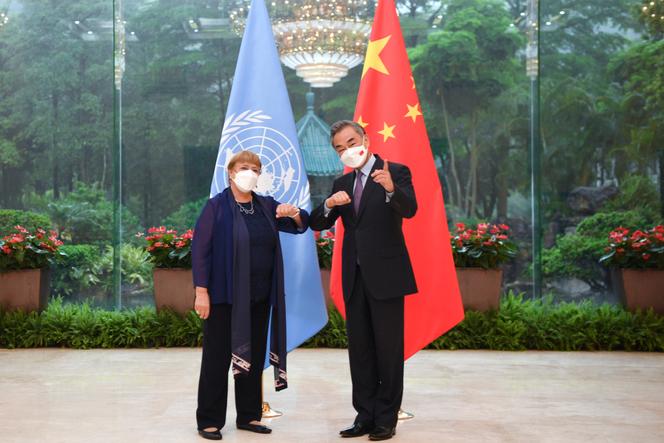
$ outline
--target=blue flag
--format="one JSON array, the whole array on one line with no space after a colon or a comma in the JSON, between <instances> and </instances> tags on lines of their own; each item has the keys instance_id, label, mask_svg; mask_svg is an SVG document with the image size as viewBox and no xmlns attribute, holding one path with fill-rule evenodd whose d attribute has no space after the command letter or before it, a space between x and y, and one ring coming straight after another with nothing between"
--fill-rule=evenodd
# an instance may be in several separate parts
<instances>
[{"instance_id":1,"label":"blue flag","mask_svg":"<svg viewBox=\"0 0 664 443\"><path fill-rule=\"evenodd\" d=\"M227 165L231 157L240 150L249 150L259 155L262 165L262 172L259 178L257 193L271 196L281 203L289 203L311 212L309 184L300 150L292 111L267 10L263 0L252 0L235 72L234 79L222 132L211 189L211 197L223 191L228 185ZM281 233L285 280L287 335L287 348L290 352L319 331L327 322L327 312L322 287L313 232L309 230L305 234L297 235Z\"/></svg>"}]
</instances>

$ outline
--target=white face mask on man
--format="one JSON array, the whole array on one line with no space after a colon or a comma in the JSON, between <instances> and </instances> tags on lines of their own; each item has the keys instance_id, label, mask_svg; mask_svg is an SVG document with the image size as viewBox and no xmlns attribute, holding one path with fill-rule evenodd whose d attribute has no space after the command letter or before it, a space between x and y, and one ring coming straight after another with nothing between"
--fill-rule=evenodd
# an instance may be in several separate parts
<instances>
[{"instance_id":1,"label":"white face mask on man","mask_svg":"<svg viewBox=\"0 0 664 443\"><path fill-rule=\"evenodd\" d=\"M259 176L254 171L250 170L242 170L235 173L235 177L232 179L233 181L241 192L248 193L255 189L258 181Z\"/></svg>"},{"instance_id":2,"label":"white face mask on man","mask_svg":"<svg viewBox=\"0 0 664 443\"><path fill-rule=\"evenodd\" d=\"M350 168L356 169L361 166L362 166L368 155L368 149L363 145L348 148L341 154L340 159L344 165Z\"/></svg>"}]
</instances>

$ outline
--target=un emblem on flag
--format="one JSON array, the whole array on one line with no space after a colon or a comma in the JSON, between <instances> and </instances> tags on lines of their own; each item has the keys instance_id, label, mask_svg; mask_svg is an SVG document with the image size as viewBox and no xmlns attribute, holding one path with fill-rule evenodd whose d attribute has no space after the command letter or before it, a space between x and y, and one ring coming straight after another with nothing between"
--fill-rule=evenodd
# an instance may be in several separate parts
<instances>
[{"instance_id":1,"label":"un emblem on flag","mask_svg":"<svg viewBox=\"0 0 664 443\"><path fill-rule=\"evenodd\" d=\"M262 165L262 170L258 183L256 193L263 195L268 195L283 203L289 203L299 207L307 207L309 203L309 186L299 152L291 140L282 132L266 123L271 117L259 110L257 111L246 111L237 115L233 114L226 118L222 132L214 179L217 192L221 192L227 185L228 181L227 166L232 156L243 149L256 153L260 158Z\"/></svg>"}]
</instances>

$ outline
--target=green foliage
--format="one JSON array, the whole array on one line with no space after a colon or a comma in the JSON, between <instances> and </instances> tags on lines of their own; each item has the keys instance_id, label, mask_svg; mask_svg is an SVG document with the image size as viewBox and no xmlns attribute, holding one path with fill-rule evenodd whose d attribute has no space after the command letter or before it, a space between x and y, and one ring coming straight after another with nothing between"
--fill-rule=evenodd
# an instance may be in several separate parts
<instances>
[{"instance_id":1,"label":"green foliage","mask_svg":"<svg viewBox=\"0 0 664 443\"><path fill-rule=\"evenodd\" d=\"M664 351L664 317L656 315L652 311L631 313L622 308L605 304L597 305L587 301L578 304L570 303L555 304L549 299L524 301L521 297L509 295L502 301L500 311L488 313L468 312L463 322L451 331L434 342L430 347L437 349L547 350L570 351L624 350L629 351Z\"/></svg>"},{"instance_id":2,"label":"green foliage","mask_svg":"<svg viewBox=\"0 0 664 443\"><path fill-rule=\"evenodd\" d=\"M602 287L604 280L604 276L598 265L599 258L603 255L606 242L605 236L601 238L583 235L578 234L567 234L559 236L554 247L543 250L542 259L542 267L543 275L548 278L565 277L574 277L585 281L593 288L598 289Z\"/></svg>"},{"instance_id":3,"label":"green foliage","mask_svg":"<svg viewBox=\"0 0 664 443\"><path fill-rule=\"evenodd\" d=\"M81 298L92 295L96 292L112 293L113 255L113 249L109 244L102 248L98 245L67 245L62 247L63 251L67 256L58 263L54 268L52 284L52 295L57 296L77 296ZM120 248L121 264L121 277L123 282L149 289L152 285L152 275L153 267L145 250L141 247L125 244Z\"/></svg>"},{"instance_id":4,"label":"green foliage","mask_svg":"<svg viewBox=\"0 0 664 443\"><path fill-rule=\"evenodd\" d=\"M661 221L661 206L659 193L655 184L649 177L640 175L630 175L620 182L620 192L606 203L602 208L602 212L621 211L629 211L638 212L643 220L640 225L630 226L633 227L640 226L642 227L657 223ZM612 228L622 226L619 224L614 224Z\"/></svg>"},{"instance_id":5,"label":"green foliage","mask_svg":"<svg viewBox=\"0 0 664 443\"><path fill-rule=\"evenodd\" d=\"M29 230L33 231L40 227L46 230L51 230L51 221L47 215L26 211L6 209L0 209L0 237L7 235L17 224Z\"/></svg>"},{"instance_id":6,"label":"green foliage","mask_svg":"<svg viewBox=\"0 0 664 443\"><path fill-rule=\"evenodd\" d=\"M54 299L42 313L0 312L0 347L11 348L50 347L67 347L79 349L100 348L135 348L185 346L199 346L202 341L201 321L193 311L183 318L168 311L157 314L153 308L146 307L125 311L109 311L93 308L86 304L64 304L61 299Z\"/></svg>"},{"instance_id":7,"label":"green foliage","mask_svg":"<svg viewBox=\"0 0 664 443\"><path fill-rule=\"evenodd\" d=\"M511 293L502 298L500 310L484 313L472 311L466 312L464 320L450 331L430 344L427 349L484 349L510 351L530 350L586 351L609 350L647 351L664 352L664 317L656 315L652 311L632 313L608 304L597 305L587 301L579 304L570 303L554 304L550 298L539 300L526 300ZM305 343L304 347L343 347L347 345L343 321L334 309L330 314L330 321L321 332Z\"/></svg>"},{"instance_id":8,"label":"green foliage","mask_svg":"<svg viewBox=\"0 0 664 443\"><path fill-rule=\"evenodd\" d=\"M18 150L16 146L12 141L0 138L0 166L11 166L15 167L20 165L21 161Z\"/></svg>"},{"instance_id":9,"label":"green foliage","mask_svg":"<svg viewBox=\"0 0 664 443\"><path fill-rule=\"evenodd\" d=\"M579 224L575 233L571 233L558 236L554 247L542 250L543 275L548 278L563 277L575 277L587 282L594 290L604 287L605 274L599 263L600 258L604 255L609 233L618 226L630 229L638 229L651 225L650 217L636 210L627 211L600 212L584 219Z\"/></svg>"},{"instance_id":10,"label":"green foliage","mask_svg":"<svg viewBox=\"0 0 664 443\"><path fill-rule=\"evenodd\" d=\"M331 269L332 265L332 261L335 239L335 235L333 231L328 230L326 231L316 232L315 237L318 261L320 269Z\"/></svg>"},{"instance_id":11,"label":"green foliage","mask_svg":"<svg viewBox=\"0 0 664 443\"><path fill-rule=\"evenodd\" d=\"M168 227L171 227L179 231L185 231L194 227L203 207L209 198L207 196L196 201L185 203L177 210L164 219L162 224Z\"/></svg>"},{"instance_id":12,"label":"green foliage","mask_svg":"<svg viewBox=\"0 0 664 443\"><path fill-rule=\"evenodd\" d=\"M425 43L409 49L409 55L423 108L426 114L427 126L431 138L446 138L449 158L445 163L448 170L447 204L460 208L465 216L492 217L500 198L501 216L505 216L506 200L509 188L520 187L527 179L518 163L510 161L510 151L519 152L517 159L522 156L521 148L526 144L527 127L521 116L527 101L527 82L516 54L525 42L524 37L509 26L512 20L503 2L495 0L454 0L447 3L441 29L430 33Z\"/></svg>"},{"instance_id":13,"label":"green foliage","mask_svg":"<svg viewBox=\"0 0 664 443\"><path fill-rule=\"evenodd\" d=\"M63 251L67 256L58 263L54 268L52 284L52 295L67 297L76 296L81 299L99 293L112 293L113 255L113 249L109 244L102 248L98 245L67 245L62 247ZM125 244L120 248L121 266L121 278L124 283L138 286L149 290L152 286L152 276L153 266L146 251L141 247Z\"/></svg>"},{"instance_id":14,"label":"green foliage","mask_svg":"<svg viewBox=\"0 0 664 443\"><path fill-rule=\"evenodd\" d=\"M642 29L634 16L634 0L586 0L579 2L564 0L549 0L540 4L543 21L551 18L552 26L543 26L539 63L542 68L540 102L541 128L543 151L542 189L548 201L555 203L546 212L553 212L571 190L578 186L590 186L598 179L616 176L620 178L635 166L635 157L626 157L622 149L629 142L630 134L622 125L630 116L620 104L625 94L612 78L607 69L610 59L635 42L627 36L640 34ZM650 155L642 155L643 160L652 162L654 158Z\"/></svg>"},{"instance_id":15,"label":"green foliage","mask_svg":"<svg viewBox=\"0 0 664 443\"><path fill-rule=\"evenodd\" d=\"M113 205L106 197L105 193L96 185L88 185L78 181L73 192L68 193L64 198L48 203L48 212L64 238L68 238L72 243L93 244L109 244L112 238L113 216ZM137 218L129 212L126 208L122 208L123 239L127 241L134 241L134 234L141 229Z\"/></svg>"},{"instance_id":16,"label":"green foliage","mask_svg":"<svg viewBox=\"0 0 664 443\"><path fill-rule=\"evenodd\" d=\"M345 321L337 309L331 306L328 310L328 314L329 320L322 330L305 342L301 347L310 348L324 347L329 348L347 348L347 341Z\"/></svg>"},{"instance_id":17,"label":"green foliage","mask_svg":"<svg viewBox=\"0 0 664 443\"><path fill-rule=\"evenodd\" d=\"M555 304L549 299L531 301L510 293L502 300L500 310L486 313L468 311L461 323L429 345L427 349L460 349L585 351L612 350L664 352L664 317L656 315L652 311L631 313L620 307L605 305L596 305L589 302ZM158 313L150 307L121 311L109 311L93 308L86 304L64 304L61 299L54 299L42 313L0 312L0 348L66 347L79 349L100 348L132 348L200 346L202 342L202 322L192 311L183 317L167 311ZM343 348L347 346L345 323L338 311L332 307L329 313L329 322L320 332L305 343L303 347L320 347Z\"/></svg>"},{"instance_id":18,"label":"green foliage","mask_svg":"<svg viewBox=\"0 0 664 443\"><path fill-rule=\"evenodd\" d=\"M123 244L120 251L121 259L121 277L122 281L131 284L148 287L152 286L152 276L153 266L149 258L149 255L144 248L127 244ZM105 252L101 258L100 264L105 276L103 281L105 289L110 293L112 281L111 277L113 270L113 248L107 244Z\"/></svg>"},{"instance_id":19,"label":"green foliage","mask_svg":"<svg viewBox=\"0 0 664 443\"><path fill-rule=\"evenodd\" d=\"M619 226L631 229L636 229L643 228L653 223L653 221L638 210L633 210L621 211L619 210L614 212L600 212L588 217L581 221L577 227L577 233L584 236L593 237L597 239L605 240L610 232L615 228Z\"/></svg>"},{"instance_id":20,"label":"green foliage","mask_svg":"<svg viewBox=\"0 0 664 443\"><path fill-rule=\"evenodd\" d=\"M52 294L58 296L69 296L73 294L85 293L86 290L100 283L103 272L100 249L95 245L62 245L61 250L67 255L55 265L52 275L51 288Z\"/></svg>"},{"instance_id":21,"label":"green foliage","mask_svg":"<svg viewBox=\"0 0 664 443\"><path fill-rule=\"evenodd\" d=\"M85 181L108 174L108 152L112 135L112 102L113 66L111 41L107 39L89 42L82 38L80 28L72 27L73 17L80 19L112 20L112 3L95 1L44 2L35 0L25 0L4 29L0 46L0 122L0 139L4 145L1 163L7 164L7 146L15 146L20 164L10 170L12 179L21 191L33 189L42 194L49 185L55 187L55 197L73 181L75 175ZM0 195L0 200L16 206L20 199L18 194Z\"/></svg>"}]
</instances>

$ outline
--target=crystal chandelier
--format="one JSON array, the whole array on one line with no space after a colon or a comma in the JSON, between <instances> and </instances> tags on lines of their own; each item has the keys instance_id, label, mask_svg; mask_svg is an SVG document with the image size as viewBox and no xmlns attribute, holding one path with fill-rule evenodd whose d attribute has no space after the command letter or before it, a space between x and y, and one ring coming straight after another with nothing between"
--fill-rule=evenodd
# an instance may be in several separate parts
<instances>
[{"instance_id":1,"label":"crystal chandelier","mask_svg":"<svg viewBox=\"0 0 664 443\"><path fill-rule=\"evenodd\" d=\"M367 20L369 4L368 0L280 0L268 4L272 20L274 33L282 63L295 71L304 81L317 88L330 87L346 75L348 70L362 63L372 24ZM243 5L231 11L230 15L235 31L242 35L249 6Z\"/></svg>"}]
</instances>

